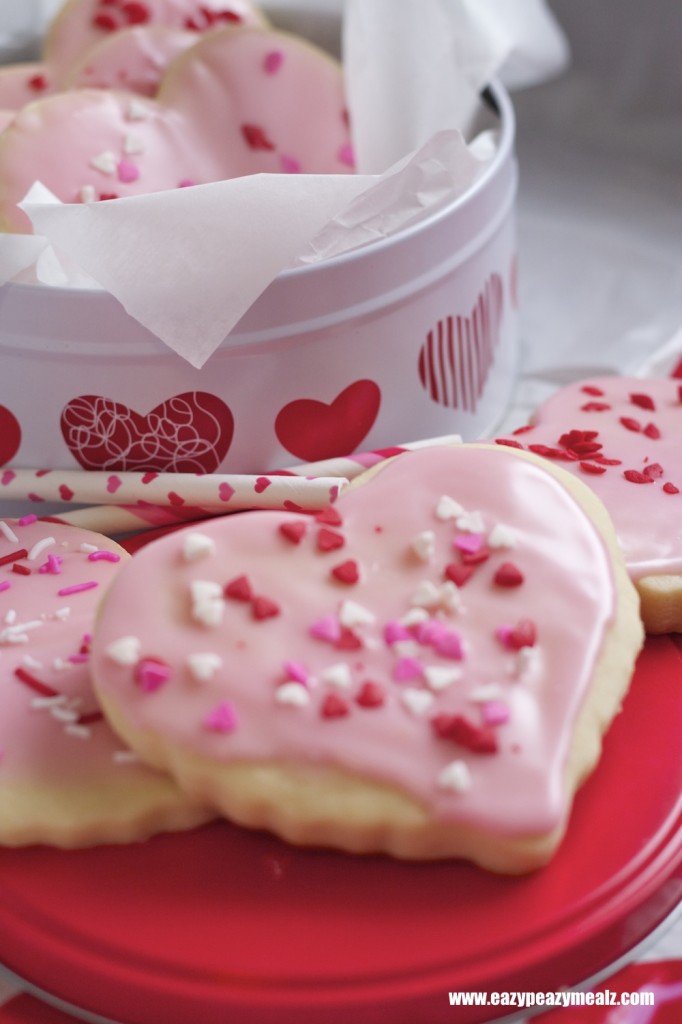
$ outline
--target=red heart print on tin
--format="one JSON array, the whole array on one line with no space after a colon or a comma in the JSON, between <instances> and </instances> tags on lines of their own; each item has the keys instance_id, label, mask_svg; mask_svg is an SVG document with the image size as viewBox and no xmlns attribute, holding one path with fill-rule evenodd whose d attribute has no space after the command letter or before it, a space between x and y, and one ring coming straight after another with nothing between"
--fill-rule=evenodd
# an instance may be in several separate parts
<instances>
[{"instance_id":1,"label":"red heart print on tin","mask_svg":"<svg viewBox=\"0 0 682 1024\"><path fill-rule=\"evenodd\" d=\"M186 392L166 399L145 415L111 399L93 395L81 395L69 401L62 411L61 428L65 443L74 457L84 469L101 470L211 473L217 470L230 447L234 429L234 420L230 409L221 399L207 392Z\"/></svg>"},{"instance_id":2,"label":"red heart print on tin","mask_svg":"<svg viewBox=\"0 0 682 1024\"><path fill-rule=\"evenodd\" d=\"M4 406L0 405L0 465L4 465L12 460L16 454L19 448L21 440L21 430L19 422L11 411Z\"/></svg>"},{"instance_id":3,"label":"red heart print on tin","mask_svg":"<svg viewBox=\"0 0 682 1024\"><path fill-rule=\"evenodd\" d=\"M381 394L379 386L373 380L363 379L350 384L329 404L313 399L298 399L284 406L276 417L275 430L278 440L291 454L305 461L314 461L348 454L355 450L364 439L374 424L380 408Z\"/></svg>"},{"instance_id":4,"label":"red heart print on tin","mask_svg":"<svg viewBox=\"0 0 682 1024\"><path fill-rule=\"evenodd\" d=\"M494 272L485 283L469 316L451 315L440 320L428 334L419 354L418 371L421 384L433 401L440 405L475 412L478 401L484 389L500 338L500 330L504 305L502 277Z\"/></svg>"}]
</instances>

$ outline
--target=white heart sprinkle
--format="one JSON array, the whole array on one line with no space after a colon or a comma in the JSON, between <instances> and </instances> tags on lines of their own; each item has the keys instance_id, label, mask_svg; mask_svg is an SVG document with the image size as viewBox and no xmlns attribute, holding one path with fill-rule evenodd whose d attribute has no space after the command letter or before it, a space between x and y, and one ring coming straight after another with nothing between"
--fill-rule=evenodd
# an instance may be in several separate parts
<instances>
[{"instance_id":1,"label":"white heart sprinkle","mask_svg":"<svg viewBox=\"0 0 682 1024\"><path fill-rule=\"evenodd\" d=\"M504 688L499 684L491 683L478 686L468 695L470 700L476 702L485 702L498 700L502 698L505 694Z\"/></svg>"},{"instance_id":2,"label":"white heart sprinkle","mask_svg":"<svg viewBox=\"0 0 682 1024\"><path fill-rule=\"evenodd\" d=\"M347 600L342 603L339 613L339 620L344 627L351 628L357 625L367 625L375 622L375 615L370 611L361 605L353 601Z\"/></svg>"},{"instance_id":3,"label":"white heart sprinkle","mask_svg":"<svg viewBox=\"0 0 682 1024\"><path fill-rule=\"evenodd\" d=\"M478 511L473 511L464 513L457 518L456 523L457 527L464 532L477 533L483 533L485 530L485 523L482 514Z\"/></svg>"},{"instance_id":4,"label":"white heart sprinkle","mask_svg":"<svg viewBox=\"0 0 682 1024\"><path fill-rule=\"evenodd\" d=\"M149 112L143 103L136 99L132 99L129 104L127 110L127 118L132 121L138 121L146 119L149 115Z\"/></svg>"},{"instance_id":5,"label":"white heart sprinkle","mask_svg":"<svg viewBox=\"0 0 682 1024\"><path fill-rule=\"evenodd\" d=\"M402 695L402 701L409 711L418 716L422 716L426 714L431 707L435 699L433 694L426 690L410 688L405 690Z\"/></svg>"},{"instance_id":6,"label":"white heart sprinkle","mask_svg":"<svg viewBox=\"0 0 682 1024\"><path fill-rule=\"evenodd\" d=\"M297 682L285 682L276 688L275 694L275 698L278 703L290 706L299 707L305 707L310 701L310 696L308 691L305 686Z\"/></svg>"},{"instance_id":7,"label":"white heart sprinkle","mask_svg":"<svg viewBox=\"0 0 682 1024\"><path fill-rule=\"evenodd\" d=\"M190 583L190 589L192 602L191 615L193 619L207 626L218 626L222 620L224 605L223 590L220 585L212 581L195 580Z\"/></svg>"},{"instance_id":8,"label":"white heart sprinkle","mask_svg":"<svg viewBox=\"0 0 682 1024\"><path fill-rule=\"evenodd\" d=\"M90 165L101 172L108 175L113 175L116 171L118 164L118 160L116 154L111 151L107 150L90 159Z\"/></svg>"},{"instance_id":9,"label":"white heart sprinkle","mask_svg":"<svg viewBox=\"0 0 682 1024\"><path fill-rule=\"evenodd\" d=\"M424 670L424 676L428 686L433 690L438 691L444 690L460 679L462 674L461 669L448 666L427 666Z\"/></svg>"},{"instance_id":10,"label":"white heart sprinkle","mask_svg":"<svg viewBox=\"0 0 682 1024\"><path fill-rule=\"evenodd\" d=\"M128 134L124 139L123 148L123 152L127 155L136 155L144 152L144 144L141 138L132 134Z\"/></svg>"},{"instance_id":11,"label":"white heart sprinkle","mask_svg":"<svg viewBox=\"0 0 682 1024\"><path fill-rule=\"evenodd\" d=\"M188 562L193 562L199 559L213 555L216 549L215 543L213 539L199 532L192 532L187 535L184 541L183 548L183 558Z\"/></svg>"},{"instance_id":12,"label":"white heart sprinkle","mask_svg":"<svg viewBox=\"0 0 682 1024\"><path fill-rule=\"evenodd\" d=\"M415 555L423 562L429 562L434 558L435 552L435 535L433 531L427 530L419 534L412 540L411 547Z\"/></svg>"},{"instance_id":13,"label":"white heart sprinkle","mask_svg":"<svg viewBox=\"0 0 682 1024\"><path fill-rule=\"evenodd\" d=\"M514 548L518 541L518 533L514 529L503 524L496 524L491 531L486 542L490 548Z\"/></svg>"},{"instance_id":14,"label":"white heart sprinkle","mask_svg":"<svg viewBox=\"0 0 682 1024\"><path fill-rule=\"evenodd\" d=\"M123 666L135 665L139 661L141 646L141 642L139 638L135 636L124 636L109 644L106 649L106 654L109 659Z\"/></svg>"},{"instance_id":15,"label":"white heart sprinkle","mask_svg":"<svg viewBox=\"0 0 682 1024\"><path fill-rule=\"evenodd\" d=\"M198 682L206 682L212 679L223 664L222 659L219 655L211 652L198 652L188 656L187 661L187 667L194 680Z\"/></svg>"},{"instance_id":16,"label":"white heart sprinkle","mask_svg":"<svg viewBox=\"0 0 682 1024\"><path fill-rule=\"evenodd\" d=\"M97 194L93 185L84 185L80 190L79 196L82 203L87 204L95 202L97 198Z\"/></svg>"},{"instance_id":17,"label":"white heart sprinkle","mask_svg":"<svg viewBox=\"0 0 682 1024\"><path fill-rule=\"evenodd\" d=\"M456 760L449 763L438 775L437 782L439 788L461 793L465 792L471 788L472 782L470 772L466 763L462 760Z\"/></svg>"},{"instance_id":18,"label":"white heart sprinkle","mask_svg":"<svg viewBox=\"0 0 682 1024\"><path fill-rule=\"evenodd\" d=\"M415 606L427 608L435 607L440 604L440 589L436 584L429 580L422 580L413 594L411 603Z\"/></svg>"},{"instance_id":19,"label":"white heart sprinkle","mask_svg":"<svg viewBox=\"0 0 682 1024\"><path fill-rule=\"evenodd\" d=\"M435 513L437 518L442 521L452 520L456 518L464 513L464 509L458 502L448 495L442 495L438 501Z\"/></svg>"},{"instance_id":20,"label":"white heart sprinkle","mask_svg":"<svg viewBox=\"0 0 682 1024\"><path fill-rule=\"evenodd\" d=\"M350 687L352 683L352 676L350 668L346 663L338 663L328 667L321 672L320 679L326 683L344 689Z\"/></svg>"}]
</instances>

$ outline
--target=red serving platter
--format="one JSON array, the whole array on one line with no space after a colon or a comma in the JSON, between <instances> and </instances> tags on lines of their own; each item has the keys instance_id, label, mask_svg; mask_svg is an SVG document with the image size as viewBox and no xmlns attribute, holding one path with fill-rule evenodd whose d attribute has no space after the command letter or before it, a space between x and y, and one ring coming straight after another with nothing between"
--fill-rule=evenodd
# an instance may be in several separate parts
<instances>
[{"instance_id":1,"label":"red serving platter","mask_svg":"<svg viewBox=\"0 0 682 1024\"><path fill-rule=\"evenodd\" d=\"M527 877L498 877L461 862L401 863L382 857L354 857L330 851L294 849L268 835L217 822L186 834L162 835L136 845L64 851L41 847L0 850L0 962L31 985L81 1011L128 1024L271 1024L438 1024L454 1020L447 993L453 990L552 990L581 983L628 954L673 910L682 897L682 651L670 636L648 639L623 708L606 737L602 761L578 794L566 839L550 866ZM458 1024L492 1020L494 1009L463 1007L455 1011Z\"/></svg>"}]
</instances>

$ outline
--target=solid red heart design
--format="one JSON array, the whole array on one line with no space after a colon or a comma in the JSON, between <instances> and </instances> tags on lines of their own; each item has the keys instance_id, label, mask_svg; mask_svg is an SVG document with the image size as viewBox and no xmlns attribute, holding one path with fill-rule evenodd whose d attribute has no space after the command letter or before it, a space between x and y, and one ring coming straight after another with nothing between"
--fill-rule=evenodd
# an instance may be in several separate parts
<instances>
[{"instance_id":1,"label":"solid red heart design","mask_svg":"<svg viewBox=\"0 0 682 1024\"><path fill-rule=\"evenodd\" d=\"M313 399L300 399L287 404L276 417L275 430L278 440L291 454L305 461L315 461L351 453L360 445L374 424L379 411L381 400L381 390L373 380L358 380L348 386L329 404Z\"/></svg>"},{"instance_id":2,"label":"solid red heart design","mask_svg":"<svg viewBox=\"0 0 682 1024\"><path fill-rule=\"evenodd\" d=\"M13 413L4 406L0 406L0 465L6 464L12 460L18 451L21 440L21 429L19 423Z\"/></svg>"},{"instance_id":3,"label":"solid red heart design","mask_svg":"<svg viewBox=\"0 0 682 1024\"><path fill-rule=\"evenodd\" d=\"M418 371L421 384L431 399L439 405L474 412L486 383L500 338L500 331L504 306L502 277L494 272L487 281L469 316L449 316L439 321L428 333L419 355Z\"/></svg>"},{"instance_id":4,"label":"solid red heart design","mask_svg":"<svg viewBox=\"0 0 682 1024\"><path fill-rule=\"evenodd\" d=\"M100 396L81 395L68 402L61 414L61 428L65 443L74 457L83 468L97 470L211 473L217 470L230 447L234 429L234 419L229 407L214 395L203 392L186 392L165 400L144 416L125 405Z\"/></svg>"}]
</instances>

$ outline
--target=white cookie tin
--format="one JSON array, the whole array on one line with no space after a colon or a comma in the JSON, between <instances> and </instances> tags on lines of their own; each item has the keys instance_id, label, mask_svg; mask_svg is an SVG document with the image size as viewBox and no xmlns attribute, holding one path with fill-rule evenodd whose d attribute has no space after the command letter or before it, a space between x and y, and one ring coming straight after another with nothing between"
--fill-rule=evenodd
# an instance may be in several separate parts
<instances>
[{"instance_id":1,"label":"white cookie tin","mask_svg":"<svg viewBox=\"0 0 682 1024\"><path fill-rule=\"evenodd\" d=\"M201 370L194 369L141 326L108 293L10 283L0 289L0 465L66 468L256 472L448 434L474 439L489 433L507 408L516 373L517 333L515 203L517 182L513 107L503 87L495 84L490 91L499 116L500 143L495 157L473 187L455 202L391 237L333 259L279 274Z\"/></svg>"}]
</instances>

